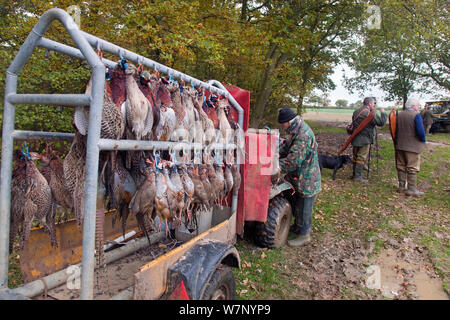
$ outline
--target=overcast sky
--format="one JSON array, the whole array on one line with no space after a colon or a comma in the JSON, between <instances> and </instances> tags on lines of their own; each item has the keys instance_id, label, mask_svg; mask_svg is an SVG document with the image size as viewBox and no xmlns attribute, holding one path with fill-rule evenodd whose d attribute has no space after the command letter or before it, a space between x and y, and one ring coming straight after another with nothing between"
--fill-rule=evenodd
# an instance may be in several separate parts
<instances>
[{"instance_id":1,"label":"overcast sky","mask_svg":"<svg viewBox=\"0 0 450 320\"><path fill-rule=\"evenodd\" d=\"M381 89L377 88L370 88L365 92L360 94L356 92L352 94L344 87L343 83L343 79L344 71L347 77L355 75L355 74L348 66L344 64L340 64L335 67L335 72L331 77L337 88L334 91L328 92L330 101L333 106L336 100L341 99L349 100L349 104L356 102L358 100L362 100L366 96L375 96L377 99L377 105L386 107L394 105L394 102L386 101L384 99L385 94ZM422 101L422 105L427 101L432 101L436 100L436 96L439 97L443 95L449 95L444 92L441 93L437 92L435 95L414 93L411 95L418 98ZM317 91L320 95L323 92Z\"/></svg>"}]
</instances>

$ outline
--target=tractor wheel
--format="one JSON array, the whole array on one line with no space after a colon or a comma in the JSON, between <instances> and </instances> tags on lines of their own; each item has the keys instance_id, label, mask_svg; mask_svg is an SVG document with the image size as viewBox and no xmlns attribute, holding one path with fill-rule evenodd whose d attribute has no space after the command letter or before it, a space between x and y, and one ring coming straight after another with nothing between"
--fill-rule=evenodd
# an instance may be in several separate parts
<instances>
[{"instance_id":1,"label":"tractor wheel","mask_svg":"<svg viewBox=\"0 0 450 320\"><path fill-rule=\"evenodd\" d=\"M270 200L266 223L259 223L256 228L256 232L255 239L258 246L270 248L277 248L283 246L286 242L289 232L292 216L292 210L291 206L287 200L281 196L278 196Z\"/></svg>"},{"instance_id":2,"label":"tractor wheel","mask_svg":"<svg viewBox=\"0 0 450 320\"><path fill-rule=\"evenodd\" d=\"M201 300L234 300L236 287L234 274L231 267L226 265L222 265L215 270L208 283L207 283L202 295Z\"/></svg>"}]
</instances>

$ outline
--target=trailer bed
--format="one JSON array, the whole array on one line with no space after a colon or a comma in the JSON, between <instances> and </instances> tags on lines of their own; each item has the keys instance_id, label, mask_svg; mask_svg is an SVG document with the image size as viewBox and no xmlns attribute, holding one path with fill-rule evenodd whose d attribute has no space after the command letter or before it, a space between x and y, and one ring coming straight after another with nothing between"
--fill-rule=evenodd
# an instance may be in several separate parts
<instances>
[{"instance_id":1,"label":"trailer bed","mask_svg":"<svg viewBox=\"0 0 450 320\"><path fill-rule=\"evenodd\" d=\"M166 238L161 241L150 246L141 249L127 256L109 264L105 268L95 271L94 290L94 300L106 300L110 299L127 288L133 287L134 283L134 276L142 266L165 254L182 243L179 241ZM47 295L43 294L33 298L36 300L78 300L80 297L80 290L74 289L68 289L68 285L64 284L47 292Z\"/></svg>"}]
</instances>

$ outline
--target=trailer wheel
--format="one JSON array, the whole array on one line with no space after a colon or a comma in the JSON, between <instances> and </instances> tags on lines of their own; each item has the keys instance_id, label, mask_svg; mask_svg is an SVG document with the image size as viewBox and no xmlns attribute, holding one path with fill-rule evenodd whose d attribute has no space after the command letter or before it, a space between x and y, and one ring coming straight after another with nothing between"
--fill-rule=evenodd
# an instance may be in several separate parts
<instances>
[{"instance_id":1,"label":"trailer wheel","mask_svg":"<svg viewBox=\"0 0 450 320\"><path fill-rule=\"evenodd\" d=\"M234 300L236 287L234 274L231 267L224 265L220 265L214 272L209 281L206 285L202 295L201 300Z\"/></svg>"},{"instance_id":2,"label":"trailer wheel","mask_svg":"<svg viewBox=\"0 0 450 320\"><path fill-rule=\"evenodd\" d=\"M266 223L259 223L256 227L256 232L255 239L258 246L270 248L277 248L282 246L286 243L292 218L292 209L290 204L283 196L277 196L270 200Z\"/></svg>"}]
</instances>

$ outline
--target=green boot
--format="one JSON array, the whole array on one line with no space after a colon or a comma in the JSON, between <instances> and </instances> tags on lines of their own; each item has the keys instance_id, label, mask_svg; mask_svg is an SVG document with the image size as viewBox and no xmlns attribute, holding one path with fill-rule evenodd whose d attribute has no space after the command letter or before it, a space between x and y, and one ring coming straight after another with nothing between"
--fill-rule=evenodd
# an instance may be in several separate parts
<instances>
[{"instance_id":1,"label":"green boot","mask_svg":"<svg viewBox=\"0 0 450 320\"><path fill-rule=\"evenodd\" d=\"M293 247L298 247L303 245L311 241L310 234L311 233L308 233L304 235L300 235L296 238L291 240L288 240L288 246Z\"/></svg>"},{"instance_id":2,"label":"green boot","mask_svg":"<svg viewBox=\"0 0 450 320\"><path fill-rule=\"evenodd\" d=\"M404 171L398 170L398 180L399 184L397 192L403 194L405 193L406 189L405 190L406 180L406 172Z\"/></svg>"},{"instance_id":3,"label":"green boot","mask_svg":"<svg viewBox=\"0 0 450 320\"><path fill-rule=\"evenodd\" d=\"M407 176L408 188L405 192L405 195L410 196L419 197L424 195L424 192L419 191L417 188L417 174L415 173L408 173Z\"/></svg>"},{"instance_id":4,"label":"green boot","mask_svg":"<svg viewBox=\"0 0 450 320\"><path fill-rule=\"evenodd\" d=\"M355 174L353 180L354 181L365 183L369 182L368 181L362 177L363 167L364 169L364 164L355 163Z\"/></svg>"}]
</instances>

